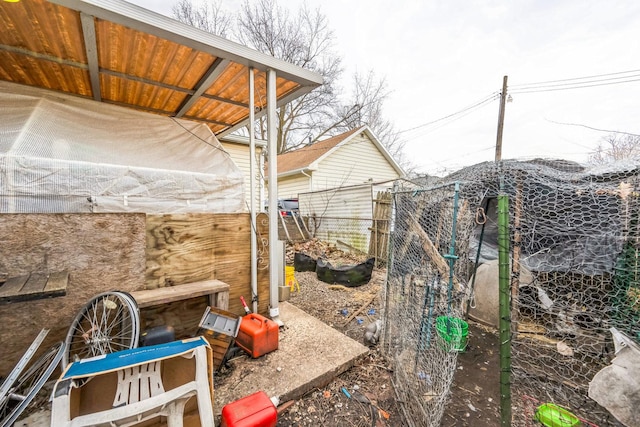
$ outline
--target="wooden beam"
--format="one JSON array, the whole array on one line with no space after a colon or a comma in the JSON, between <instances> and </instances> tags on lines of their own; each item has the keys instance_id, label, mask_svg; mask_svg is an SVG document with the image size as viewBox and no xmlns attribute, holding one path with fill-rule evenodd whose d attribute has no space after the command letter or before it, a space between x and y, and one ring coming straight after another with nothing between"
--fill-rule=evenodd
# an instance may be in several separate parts
<instances>
[{"instance_id":1,"label":"wooden beam","mask_svg":"<svg viewBox=\"0 0 640 427\"><path fill-rule=\"evenodd\" d=\"M449 267L447 262L438 251L433 243L427 234L422 228L416 219L410 215L409 220L410 229L421 239L423 248L434 264L436 268L442 277L449 277ZM460 284L454 276L453 281L457 288L461 289Z\"/></svg>"}]
</instances>

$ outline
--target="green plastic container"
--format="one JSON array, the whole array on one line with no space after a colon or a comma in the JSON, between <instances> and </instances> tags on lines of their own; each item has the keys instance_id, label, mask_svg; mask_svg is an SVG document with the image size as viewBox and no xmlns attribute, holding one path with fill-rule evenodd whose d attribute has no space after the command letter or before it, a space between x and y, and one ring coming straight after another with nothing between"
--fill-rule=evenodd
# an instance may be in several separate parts
<instances>
[{"instance_id":1,"label":"green plastic container","mask_svg":"<svg viewBox=\"0 0 640 427\"><path fill-rule=\"evenodd\" d=\"M537 407L535 415L535 419L545 426L548 427L577 427L582 426L581 421L574 415L567 410L561 407L551 403L547 403Z\"/></svg>"},{"instance_id":2,"label":"green plastic container","mask_svg":"<svg viewBox=\"0 0 640 427\"><path fill-rule=\"evenodd\" d=\"M467 344L468 334L468 324L464 320L457 318L445 316L436 317L436 330L438 335L441 339L443 348L447 351L456 351L461 352L465 350Z\"/></svg>"}]
</instances>

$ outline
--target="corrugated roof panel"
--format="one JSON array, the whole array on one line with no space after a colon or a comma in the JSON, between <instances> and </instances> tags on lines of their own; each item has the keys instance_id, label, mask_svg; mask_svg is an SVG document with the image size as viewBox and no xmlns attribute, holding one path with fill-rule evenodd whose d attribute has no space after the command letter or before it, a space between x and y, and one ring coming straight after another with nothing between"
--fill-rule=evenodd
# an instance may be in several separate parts
<instances>
[{"instance_id":1,"label":"corrugated roof panel","mask_svg":"<svg viewBox=\"0 0 640 427\"><path fill-rule=\"evenodd\" d=\"M257 118L265 115L265 70L273 70L277 73L276 92L277 104L281 105L312 90L323 82L320 75L296 66L120 0L24 0L19 2L0 1L0 76L3 80L71 93L163 114L207 122L215 132L223 135L242 127L248 121L248 66L256 67L256 92ZM226 64L227 70L212 69L218 64Z\"/></svg>"},{"instance_id":2,"label":"corrugated roof panel","mask_svg":"<svg viewBox=\"0 0 640 427\"><path fill-rule=\"evenodd\" d=\"M0 44L18 47L30 51L78 62L86 63L86 56L82 42L83 39L79 15L72 10L46 2L24 1L13 3L0 1Z\"/></svg>"},{"instance_id":3,"label":"corrugated roof panel","mask_svg":"<svg viewBox=\"0 0 640 427\"><path fill-rule=\"evenodd\" d=\"M227 123L233 123L233 119L246 115L246 108L244 107L203 97L198 100L186 115L188 117L195 117L202 118L215 117L216 122Z\"/></svg>"},{"instance_id":4,"label":"corrugated roof panel","mask_svg":"<svg viewBox=\"0 0 640 427\"><path fill-rule=\"evenodd\" d=\"M128 28L118 24L98 19L96 23L96 35L98 47L100 67L110 70L170 85L188 89L193 89L204 74L215 60L214 56L161 38Z\"/></svg>"},{"instance_id":5,"label":"corrugated roof panel","mask_svg":"<svg viewBox=\"0 0 640 427\"><path fill-rule=\"evenodd\" d=\"M276 78L276 85L277 89L276 90L278 98L285 96L289 93L301 86L294 82L284 79L280 78Z\"/></svg>"},{"instance_id":6,"label":"corrugated roof panel","mask_svg":"<svg viewBox=\"0 0 640 427\"><path fill-rule=\"evenodd\" d=\"M238 94L247 89L248 74L247 67L237 63L230 63L221 74L216 81L205 93L214 96L220 96L228 98L235 96L234 100L237 100Z\"/></svg>"},{"instance_id":7,"label":"corrugated roof panel","mask_svg":"<svg viewBox=\"0 0 640 427\"><path fill-rule=\"evenodd\" d=\"M145 109L159 110L168 113L175 111L187 94L166 89L158 86L121 78L114 76L101 74L102 97L106 100L127 104L135 108L139 106Z\"/></svg>"},{"instance_id":8,"label":"corrugated roof panel","mask_svg":"<svg viewBox=\"0 0 640 427\"><path fill-rule=\"evenodd\" d=\"M91 96L91 89L88 70L81 68L65 65L51 61L45 61L29 56L0 50L0 79L17 83L30 85L44 87L69 93Z\"/></svg>"}]
</instances>

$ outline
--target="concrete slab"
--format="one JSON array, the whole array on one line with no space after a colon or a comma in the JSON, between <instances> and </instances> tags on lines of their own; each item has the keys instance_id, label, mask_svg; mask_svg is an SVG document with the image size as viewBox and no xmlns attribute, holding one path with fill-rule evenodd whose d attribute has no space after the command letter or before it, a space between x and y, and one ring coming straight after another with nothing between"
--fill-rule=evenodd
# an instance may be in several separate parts
<instances>
[{"instance_id":1,"label":"concrete slab","mask_svg":"<svg viewBox=\"0 0 640 427\"><path fill-rule=\"evenodd\" d=\"M279 330L279 349L255 360L244 356L231 361L233 373L215 384L215 412L219 415L224 405L260 390L265 391L270 397L278 396L281 402L299 398L312 389L326 385L334 378L353 366L357 359L368 352L368 348L357 342L289 303L283 301L280 305L280 318L285 326Z\"/></svg>"}]
</instances>

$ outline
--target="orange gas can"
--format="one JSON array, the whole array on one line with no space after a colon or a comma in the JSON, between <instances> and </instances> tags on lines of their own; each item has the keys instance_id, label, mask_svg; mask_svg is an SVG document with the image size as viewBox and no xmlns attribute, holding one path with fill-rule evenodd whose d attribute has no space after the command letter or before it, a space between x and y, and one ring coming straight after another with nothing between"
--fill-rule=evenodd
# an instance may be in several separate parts
<instances>
[{"instance_id":1,"label":"orange gas can","mask_svg":"<svg viewBox=\"0 0 640 427\"><path fill-rule=\"evenodd\" d=\"M257 313L249 313L243 317L240 326L236 339L236 344L248 353L255 359L278 348L278 330L279 328L277 323Z\"/></svg>"},{"instance_id":2,"label":"orange gas can","mask_svg":"<svg viewBox=\"0 0 640 427\"><path fill-rule=\"evenodd\" d=\"M277 410L272 402L263 390L228 404L223 407L222 412L221 427L275 427L277 424Z\"/></svg>"}]
</instances>

